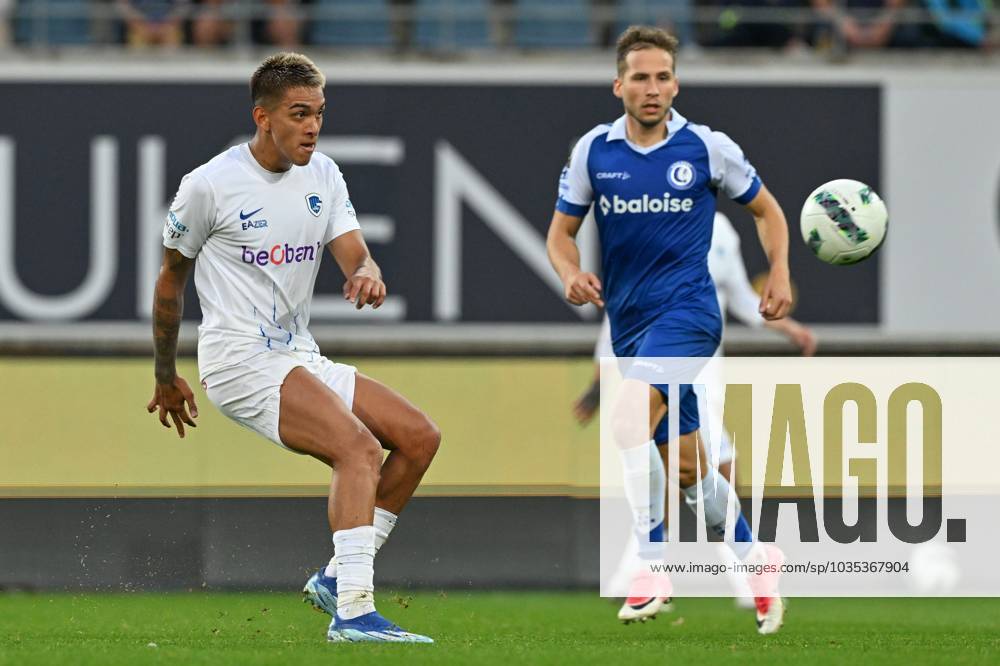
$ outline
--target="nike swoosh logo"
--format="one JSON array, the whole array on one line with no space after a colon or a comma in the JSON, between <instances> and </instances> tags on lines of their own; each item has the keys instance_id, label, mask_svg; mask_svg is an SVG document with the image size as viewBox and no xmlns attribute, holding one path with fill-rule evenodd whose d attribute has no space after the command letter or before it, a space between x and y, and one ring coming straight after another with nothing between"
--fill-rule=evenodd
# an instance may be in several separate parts
<instances>
[{"instance_id":1,"label":"nike swoosh logo","mask_svg":"<svg viewBox=\"0 0 1000 666\"><path fill-rule=\"evenodd\" d=\"M262 210L262 207L247 214L244 214L241 209L239 216L241 220L246 220Z\"/></svg>"}]
</instances>

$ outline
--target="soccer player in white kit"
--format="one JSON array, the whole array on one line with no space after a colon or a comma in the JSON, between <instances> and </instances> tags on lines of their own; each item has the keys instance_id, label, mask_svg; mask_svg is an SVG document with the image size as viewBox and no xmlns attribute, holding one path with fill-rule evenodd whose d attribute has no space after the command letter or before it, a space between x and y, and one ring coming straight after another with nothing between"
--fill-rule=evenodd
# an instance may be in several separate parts
<instances>
[{"instance_id":1,"label":"soccer player in white kit","mask_svg":"<svg viewBox=\"0 0 1000 666\"><path fill-rule=\"evenodd\" d=\"M193 267L203 314L198 347L200 378L210 400L228 417L289 450L313 456L334 469L327 504L335 551L329 565L310 578L304 591L309 602L333 616L326 636L330 642L358 641L433 642L429 638L402 630L374 610L373 560L434 457L440 442L440 432L429 418L395 391L345 365L324 358L308 329L311 298L323 250L328 249L346 278L342 295L357 307L382 305L387 289L361 234L343 175L331 158L314 153L325 110L324 76L306 56L284 52L267 58L254 73L250 83L256 132L251 142L231 148L184 176L169 212L163 234L165 253L154 295L155 391L147 411L159 411L160 422L183 437L185 424L194 428L197 410L191 389L175 370L176 342L183 309L183 290ZM391 452L383 462L383 447Z\"/></svg>"}]
</instances>

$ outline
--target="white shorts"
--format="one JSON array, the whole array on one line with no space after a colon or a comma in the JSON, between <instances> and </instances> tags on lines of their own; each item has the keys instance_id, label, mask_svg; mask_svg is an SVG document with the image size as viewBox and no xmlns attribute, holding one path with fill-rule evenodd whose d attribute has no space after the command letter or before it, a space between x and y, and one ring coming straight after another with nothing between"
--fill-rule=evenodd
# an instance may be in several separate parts
<instances>
[{"instance_id":1,"label":"white shorts","mask_svg":"<svg viewBox=\"0 0 1000 666\"><path fill-rule=\"evenodd\" d=\"M278 430L281 387L287 375L296 367L302 366L325 384L351 409L355 391L356 367L333 362L318 353L283 351L265 351L234 366L214 371L203 378L202 384L210 401L225 415L241 425L258 433L284 448L288 448L280 439Z\"/></svg>"}]
</instances>

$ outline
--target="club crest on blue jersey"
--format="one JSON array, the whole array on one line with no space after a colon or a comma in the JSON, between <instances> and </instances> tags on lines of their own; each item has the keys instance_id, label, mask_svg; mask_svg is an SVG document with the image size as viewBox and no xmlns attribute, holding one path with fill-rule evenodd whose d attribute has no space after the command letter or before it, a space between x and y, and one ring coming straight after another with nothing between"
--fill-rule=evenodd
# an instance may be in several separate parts
<instances>
[{"instance_id":1,"label":"club crest on blue jersey","mask_svg":"<svg viewBox=\"0 0 1000 666\"><path fill-rule=\"evenodd\" d=\"M692 164L683 160L672 163L667 172L667 178L671 185L680 190L689 189L694 183L696 174L695 169Z\"/></svg>"},{"instance_id":2,"label":"club crest on blue jersey","mask_svg":"<svg viewBox=\"0 0 1000 666\"><path fill-rule=\"evenodd\" d=\"M322 200L317 193L310 193L305 196L308 209L314 216L319 217L322 210L323 204Z\"/></svg>"}]
</instances>

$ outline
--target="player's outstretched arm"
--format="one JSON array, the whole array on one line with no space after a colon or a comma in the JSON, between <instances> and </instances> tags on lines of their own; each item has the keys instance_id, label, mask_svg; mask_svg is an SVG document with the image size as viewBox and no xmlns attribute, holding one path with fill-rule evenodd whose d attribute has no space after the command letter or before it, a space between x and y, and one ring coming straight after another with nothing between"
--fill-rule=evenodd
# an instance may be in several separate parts
<instances>
[{"instance_id":1,"label":"player's outstretched arm","mask_svg":"<svg viewBox=\"0 0 1000 666\"><path fill-rule=\"evenodd\" d=\"M377 308L385 301L386 289L380 269L373 259L360 231L354 230L338 236L328 244L328 248L341 269L346 279L343 289L344 298L354 304L359 310L367 304L372 305L373 309Z\"/></svg>"},{"instance_id":2,"label":"player's outstretched arm","mask_svg":"<svg viewBox=\"0 0 1000 666\"><path fill-rule=\"evenodd\" d=\"M818 342L815 334L812 329L798 321L790 317L785 317L784 319L773 321L769 321L765 323L767 327L782 334L793 344L801 350L802 355L808 357L814 355L816 351Z\"/></svg>"},{"instance_id":3,"label":"player's outstretched arm","mask_svg":"<svg viewBox=\"0 0 1000 666\"><path fill-rule=\"evenodd\" d=\"M577 421L582 426L590 422L600 406L600 365L595 363L595 372L593 380L587 388L578 398L573 405L573 414Z\"/></svg>"},{"instance_id":4,"label":"player's outstretched arm","mask_svg":"<svg viewBox=\"0 0 1000 666\"><path fill-rule=\"evenodd\" d=\"M755 219L759 239L769 262L769 275L761 295L760 312L765 319L772 320L780 319L788 314L792 301L788 260L788 248L789 240L786 218L777 201L767 188L762 186L757 194L746 206Z\"/></svg>"},{"instance_id":5,"label":"player's outstretched arm","mask_svg":"<svg viewBox=\"0 0 1000 666\"><path fill-rule=\"evenodd\" d=\"M730 262L723 274L725 278L716 280L716 286L719 291L725 293L728 313L732 315L745 324L752 327L763 325L782 334L793 344L801 350L803 356L814 356L818 342L813 331L807 326L789 316L779 320L768 321L763 319L759 311L759 296L754 290L749 280L741 255L737 252L725 255L726 261Z\"/></svg>"},{"instance_id":6,"label":"player's outstretched arm","mask_svg":"<svg viewBox=\"0 0 1000 666\"><path fill-rule=\"evenodd\" d=\"M193 394L187 382L176 374L176 358L177 340L183 312L183 296L185 287L195 260L185 256L176 249L166 248L162 265L155 287L153 313L154 356L155 360L155 385L153 398L147 405L147 412L159 411L159 419L163 426L169 428L168 413L182 439L185 435L184 424L196 427L194 420L198 414ZM186 406L190 405L190 416Z\"/></svg>"},{"instance_id":7,"label":"player's outstretched arm","mask_svg":"<svg viewBox=\"0 0 1000 666\"><path fill-rule=\"evenodd\" d=\"M574 305L583 305L587 303L593 303L600 307L604 307L604 302L601 297L601 282L595 274L581 271L579 250L575 239L584 218L582 218L555 211L548 231L546 245L550 261L563 282L565 298Z\"/></svg>"}]
</instances>

